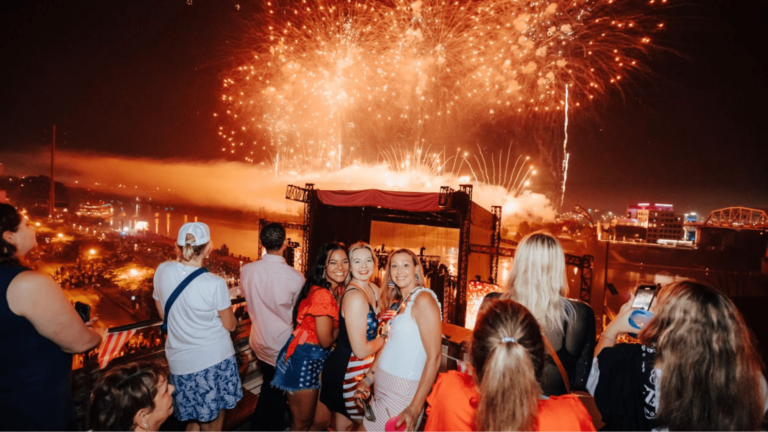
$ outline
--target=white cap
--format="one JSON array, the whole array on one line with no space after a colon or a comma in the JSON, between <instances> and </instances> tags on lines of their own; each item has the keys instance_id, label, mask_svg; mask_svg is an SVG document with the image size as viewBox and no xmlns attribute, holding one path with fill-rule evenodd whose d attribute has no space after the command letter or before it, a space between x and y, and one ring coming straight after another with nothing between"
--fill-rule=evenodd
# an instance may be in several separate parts
<instances>
[{"instance_id":1,"label":"white cap","mask_svg":"<svg viewBox=\"0 0 768 432\"><path fill-rule=\"evenodd\" d=\"M178 246L184 246L187 244L186 239L186 234L192 234L196 240L190 244L194 246L204 245L210 241L210 229L205 223L199 222L190 222L184 224L179 231L177 242Z\"/></svg>"}]
</instances>

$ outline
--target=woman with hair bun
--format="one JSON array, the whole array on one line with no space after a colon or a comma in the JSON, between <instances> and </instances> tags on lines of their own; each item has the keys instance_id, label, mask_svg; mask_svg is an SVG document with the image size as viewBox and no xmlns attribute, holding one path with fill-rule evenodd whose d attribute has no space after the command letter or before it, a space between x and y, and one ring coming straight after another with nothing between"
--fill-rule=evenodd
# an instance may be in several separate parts
<instances>
[{"instance_id":1,"label":"woman with hair bun","mask_svg":"<svg viewBox=\"0 0 768 432\"><path fill-rule=\"evenodd\" d=\"M509 280L502 298L514 300L529 310L537 320L542 329L542 333L550 342L565 370L572 390L585 390L592 360L596 336L596 329L594 312L587 304L566 298L569 289L566 271L565 254L558 240L547 232L535 232L525 237L518 246ZM567 387L553 359L548 354L541 381L542 388L545 395L560 395L568 393Z\"/></svg>"},{"instance_id":2,"label":"woman with hair bun","mask_svg":"<svg viewBox=\"0 0 768 432\"><path fill-rule=\"evenodd\" d=\"M478 320L473 331L470 352L470 361L474 369L473 376L453 370L440 375L427 401L429 405L425 431L523 431L527 430L544 431L595 431L590 415L575 395L543 396L540 380L545 364L545 346L537 320L525 307L511 300L496 300L490 302Z\"/></svg>"},{"instance_id":3,"label":"woman with hair bun","mask_svg":"<svg viewBox=\"0 0 768 432\"><path fill-rule=\"evenodd\" d=\"M158 311L167 331L166 354L170 370L170 382L176 389L174 396L175 415L181 421L188 421L187 430L222 430L224 419L224 410L234 408L243 395L239 372L230 335L238 324L231 307L231 302L226 282L222 278L209 273L202 265L212 249L210 230L205 223L193 222L182 225L177 240L179 260L165 262L158 267L154 277L154 297Z\"/></svg>"},{"instance_id":4,"label":"woman with hair bun","mask_svg":"<svg viewBox=\"0 0 768 432\"><path fill-rule=\"evenodd\" d=\"M37 246L35 230L27 218L20 214L15 207L3 202L0 206L0 430L66 430L68 421L74 420L75 415L71 389L72 354L85 352L97 346L106 335L106 327L91 328L96 318L84 324L61 289L49 275L30 270L26 262L26 255Z\"/></svg>"},{"instance_id":5,"label":"woman with hair bun","mask_svg":"<svg viewBox=\"0 0 768 432\"><path fill-rule=\"evenodd\" d=\"M155 361L140 361L112 367L106 370L96 383L91 395L91 429L98 431L158 431L163 422L173 413L173 402L172 395L175 389L168 381L168 369Z\"/></svg>"}]
</instances>

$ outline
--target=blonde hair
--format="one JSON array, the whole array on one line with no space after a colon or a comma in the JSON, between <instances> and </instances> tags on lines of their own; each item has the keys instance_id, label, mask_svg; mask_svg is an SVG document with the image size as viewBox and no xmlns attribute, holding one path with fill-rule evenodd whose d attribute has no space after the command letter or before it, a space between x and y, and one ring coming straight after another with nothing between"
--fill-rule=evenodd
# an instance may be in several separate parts
<instances>
[{"instance_id":1,"label":"blonde hair","mask_svg":"<svg viewBox=\"0 0 768 432\"><path fill-rule=\"evenodd\" d=\"M539 383L545 360L545 350L540 328L536 319L525 307L511 300L493 300L479 318L473 332L470 353L471 362L475 370L480 397L475 418L475 430L503 431L516 430L534 430L538 411L538 400L542 391Z\"/></svg>"},{"instance_id":2,"label":"blonde hair","mask_svg":"<svg viewBox=\"0 0 768 432\"><path fill-rule=\"evenodd\" d=\"M348 278L347 283L352 279L351 270L351 261L353 252L360 249L367 249L370 253L373 261L373 265L372 274L374 274L378 268L378 258L369 244L364 242L358 242L352 245L351 245L349 249L348 256L350 260L350 272Z\"/></svg>"},{"instance_id":3,"label":"blonde hair","mask_svg":"<svg viewBox=\"0 0 768 432\"><path fill-rule=\"evenodd\" d=\"M392 258L396 255L402 253L406 253L412 258L416 276L416 280L417 286L421 286L425 279L422 266L418 256L409 249L401 248L390 253L387 260L386 269L386 274L382 280L380 304L380 310L385 310L390 309L393 303L402 301L403 299L400 289L394 282L391 276L391 270Z\"/></svg>"},{"instance_id":4,"label":"blonde hair","mask_svg":"<svg viewBox=\"0 0 768 432\"><path fill-rule=\"evenodd\" d=\"M561 245L555 237L548 233L540 231L528 235L520 243L515 254L514 261L509 280L502 298L515 300L527 308L533 315L546 332L562 335L564 331L564 322L569 321L575 312L572 305L565 300L568 290L568 283L566 274L565 255Z\"/></svg>"},{"instance_id":5,"label":"blonde hair","mask_svg":"<svg viewBox=\"0 0 768 432\"><path fill-rule=\"evenodd\" d=\"M659 294L657 314L638 336L643 344L656 347L655 365L661 372L656 423L670 430L759 430L763 416L763 404L760 383L763 365L753 336L732 301L714 288L689 281L682 281L665 287Z\"/></svg>"},{"instance_id":6,"label":"blonde hair","mask_svg":"<svg viewBox=\"0 0 768 432\"><path fill-rule=\"evenodd\" d=\"M179 258L184 261L190 261L201 255L205 250L209 243L204 244L195 246L193 244L196 240L195 236L191 233L187 233L185 237L185 246L178 246Z\"/></svg>"}]
</instances>

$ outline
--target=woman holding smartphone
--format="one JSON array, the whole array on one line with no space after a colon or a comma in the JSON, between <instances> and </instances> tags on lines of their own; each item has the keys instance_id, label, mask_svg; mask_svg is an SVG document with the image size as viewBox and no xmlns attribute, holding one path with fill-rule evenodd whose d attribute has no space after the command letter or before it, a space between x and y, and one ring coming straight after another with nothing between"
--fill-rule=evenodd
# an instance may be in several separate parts
<instances>
[{"instance_id":1,"label":"woman holding smartphone","mask_svg":"<svg viewBox=\"0 0 768 432\"><path fill-rule=\"evenodd\" d=\"M616 337L638 330L629 323L634 297L629 300L601 336L589 381L589 386L609 430L649 430L653 428L672 430L758 430L768 406L768 386L762 374L763 363L757 351L754 337L731 300L714 288L690 281L684 281L665 286L649 306L654 318L637 334L641 344L616 344Z\"/></svg>"},{"instance_id":2,"label":"woman holding smartphone","mask_svg":"<svg viewBox=\"0 0 768 432\"><path fill-rule=\"evenodd\" d=\"M106 335L107 328L100 325L98 330L91 328L94 320L84 323L58 285L49 275L30 270L26 263L26 255L37 246L35 230L28 220L11 205L1 203L0 211L0 430L66 430L68 422L74 419L75 413L71 390L72 354L85 352L97 346Z\"/></svg>"},{"instance_id":3,"label":"woman holding smartphone","mask_svg":"<svg viewBox=\"0 0 768 432\"><path fill-rule=\"evenodd\" d=\"M379 288L369 280L377 269L377 260L372 248L366 243L360 242L351 246L349 250L351 279L342 295L339 319L339 333L336 347L326 361L322 374L322 385L318 407L316 411L313 430L325 430L330 423L332 411L335 415L335 430L340 431L353 430L361 423L365 411L355 403L355 391L358 383L363 377L374 360L374 355L384 346L384 337L377 337Z\"/></svg>"}]
</instances>

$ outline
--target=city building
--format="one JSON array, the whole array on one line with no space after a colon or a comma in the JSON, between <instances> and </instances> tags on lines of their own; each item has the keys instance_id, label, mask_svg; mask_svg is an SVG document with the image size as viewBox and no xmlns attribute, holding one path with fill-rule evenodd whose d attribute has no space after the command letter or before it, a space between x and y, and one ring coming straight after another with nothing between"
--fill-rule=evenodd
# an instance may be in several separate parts
<instances>
[{"instance_id":1,"label":"city building","mask_svg":"<svg viewBox=\"0 0 768 432\"><path fill-rule=\"evenodd\" d=\"M83 204L81 203L76 213L79 216L87 217L106 218L113 217L114 211L112 204L108 203L100 202L96 204L87 203Z\"/></svg>"},{"instance_id":2,"label":"city building","mask_svg":"<svg viewBox=\"0 0 768 432\"><path fill-rule=\"evenodd\" d=\"M663 243L667 241L679 241L684 239L683 224L684 226L683 216L675 215L673 204L645 203L627 205L626 217L614 219L614 240L654 243Z\"/></svg>"}]
</instances>

